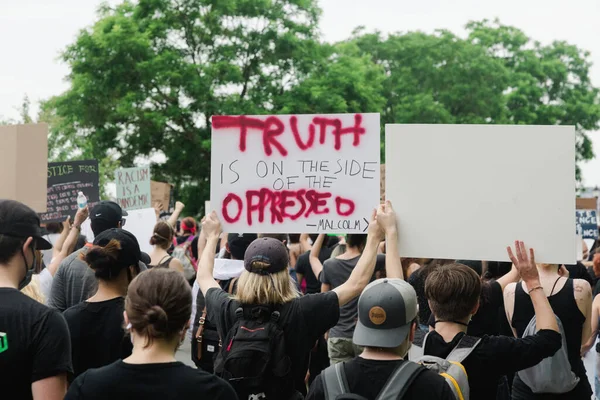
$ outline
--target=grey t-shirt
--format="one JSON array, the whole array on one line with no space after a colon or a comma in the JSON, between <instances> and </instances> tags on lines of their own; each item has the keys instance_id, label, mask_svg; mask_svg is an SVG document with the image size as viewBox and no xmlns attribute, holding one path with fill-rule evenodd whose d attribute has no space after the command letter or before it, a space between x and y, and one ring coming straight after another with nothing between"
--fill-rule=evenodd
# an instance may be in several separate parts
<instances>
[{"instance_id":1,"label":"grey t-shirt","mask_svg":"<svg viewBox=\"0 0 600 400\"><path fill-rule=\"evenodd\" d=\"M344 260L335 258L324 261L323 270L320 276L321 282L330 285L331 289L340 286L348 280L360 257L359 256L352 259ZM358 296L340 308L340 316L337 325L329 330L329 337L334 338L352 338L357 318ZM385 255L377 255L375 271L385 271ZM375 278L375 274L372 279Z\"/></svg>"},{"instance_id":2,"label":"grey t-shirt","mask_svg":"<svg viewBox=\"0 0 600 400\"><path fill-rule=\"evenodd\" d=\"M69 308L82 302L93 296L97 290L97 281L93 270L89 267L87 263L80 258L80 255L86 253L90 247L86 246L70 255L62 261L54 277L47 305L62 312ZM147 270L146 265L140 262L140 271Z\"/></svg>"}]
</instances>

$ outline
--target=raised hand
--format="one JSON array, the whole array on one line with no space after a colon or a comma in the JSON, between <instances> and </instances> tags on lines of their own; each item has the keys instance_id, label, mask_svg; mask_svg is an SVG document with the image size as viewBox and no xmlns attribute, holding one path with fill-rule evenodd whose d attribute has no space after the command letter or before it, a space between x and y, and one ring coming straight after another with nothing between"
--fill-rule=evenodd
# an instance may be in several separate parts
<instances>
[{"instance_id":1,"label":"raised hand","mask_svg":"<svg viewBox=\"0 0 600 400\"><path fill-rule=\"evenodd\" d=\"M208 239L209 238L214 237L218 238L221 233L222 229L220 221L215 211L213 211L204 218L202 222L202 230Z\"/></svg>"},{"instance_id":2,"label":"raised hand","mask_svg":"<svg viewBox=\"0 0 600 400\"><path fill-rule=\"evenodd\" d=\"M397 217L395 212L390 201L389 200L382 204L378 207L377 212L376 218L379 225L384 230L386 234L397 232Z\"/></svg>"},{"instance_id":3,"label":"raised hand","mask_svg":"<svg viewBox=\"0 0 600 400\"><path fill-rule=\"evenodd\" d=\"M529 253L522 241L515 241L515 249L516 257L510 246L507 249L508 254L513 264L517 269L521 277L525 283L533 282L539 285L539 275L535 261L534 249L529 249Z\"/></svg>"},{"instance_id":4,"label":"raised hand","mask_svg":"<svg viewBox=\"0 0 600 400\"><path fill-rule=\"evenodd\" d=\"M368 236L380 242L385 239L385 232L382 228L377 219L377 209L373 209L370 222L368 228Z\"/></svg>"},{"instance_id":5,"label":"raised hand","mask_svg":"<svg viewBox=\"0 0 600 400\"><path fill-rule=\"evenodd\" d=\"M81 225L85 222L89 215L89 209L87 205L86 207L78 209L74 219L74 226L81 229Z\"/></svg>"}]
</instances>

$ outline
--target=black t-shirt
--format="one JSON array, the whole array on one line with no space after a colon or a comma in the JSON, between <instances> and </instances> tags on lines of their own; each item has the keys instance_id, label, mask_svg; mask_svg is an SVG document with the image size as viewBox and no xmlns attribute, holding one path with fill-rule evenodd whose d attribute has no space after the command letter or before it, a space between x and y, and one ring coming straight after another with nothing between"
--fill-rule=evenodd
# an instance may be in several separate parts
<instances>
[{"instance_id":1,"label":"black t-shirt","mask_svg":"<svg viewBox=\"0 0 600 400\"><path fill-rule=\"evenodd\" d=\"M148 364L130 364L118 361L102 368L89 370L78 377L70 387L64 400L72 400L79 399L92 400L96 399L125 400L136 399L155 400L197 400L201 399L222 400L237 400L237 396L229 384L223 380L211 374L187 366L180 362Z\"/></svg>"},{"instance_id":2,"label":"black t-shirt","mask_svg":"<svg viewBox=\"0 0 600 400\"><path fill-rule=\"evenodd\" d=\"M339 302L336 292L327 292L327 293L307 295L295 299L291 302L284 304L280 309L281 316L279 322L284 332L286 351L291 360L294 383L294 389L306 395L306 388L304 382L308 366L310 352L318 338L337 323L339 316ZM236 309L240 307L240 303L232 299L223 289L211 288L206 295L206 300L208 317L212 322L216 323L220 337L224 338L237 319L235 313Z\"/></svg>"},{"instance_id":3,"label":"black t-shirt","mask_svg":"<svg viewBox=\"0 0 600 400\"><path fill-rule=\"evenodd\" d=\"M3 399L9 392L12 399L32 399L31 386L33 382L59 375L72 372L71 352L68 329L64 319L60 313L41 304L13 288L0 288L0 388Z\"/></svg>"},{"instance_id":4,"label":"black t-shirt","mask_svg":"<svg viewBox=\"0 0 600 400\"><path fill-rule=\"evenodd\" d=\"M497 335L501 334L501 325L509 326L504 309L503 291L500 284L494 280L482 286L482 298L480 302L480 306L477 312L472 318L468 325L467 334L471 336L480 337L484 335ZM427 324L431 326L435 326L435 317L432 313Z\"/></svg>"},{"instance_id":5,"label":"black t-shirt","mask_svg":"<svg viewBox=\"0 0 600 400\"><path fill-rule=\"evenodd\" d=\"M124 308L124 298L120 297L99 302L83 302L66 310L63 315L67 321L71 337L72 357L75 377L89 369L101 367L120 359L128 357L131 353L133 348L129 337L125 335L123 314Z\"/></svg>"},{"instance_id":6,"label":"black t-shirt","mask_svg":"<svg viewBox=\"0 0 600 400\"><path fill-rule=\"evenodd\" d=\"M538 364L542 359L554 355L561 346L561 335L557 332L550 330L540 330L536 335L518 339L502 336L483 336L480 343L462 363L467 373L469 380L471 400L484 400L495 399L498 385L498 379L503 376ZM425 354L439 357L446 358L465 333L458 333L450 343L446 343L441 335L433 331L428 335L425 347Z\"/></svg>"},{"instance_id":7,"label":"black t-shirt","mask_svg":"<svg viewBox=\"0 0 600 400\"><path fill-rule=\"evenodd\" d=\"M404 360L369 360L358 357L345 363L345 371L350 393L362 396L368 399L375 399L386 383L389 377L399 365L405 362ZM422 399L435 400L455 400L454 395L445 380L445 379L431 371L427 370L420 373L410 386L402 400L418 400ZM310 387L309 393L305 400L321 400L325 399L324 389L322 379L322 375L319 375Z\"/></svg>"},{"instance_id":8,"label":"black t-shirt","mask_svg":"<svg viewBox=\"0 0 600 400\"><path fill-rule=\"evenodd\" d=\"M307 251L298 257L295 269L297 274L302 274L306 282L306 294L320 293L321 289L321 284L313 272L309 261L310 251ZM330 248L323 246L320 251L319 256L319 260L323 263L330 258L332 251Z\"/></svg>"}]
</instances>

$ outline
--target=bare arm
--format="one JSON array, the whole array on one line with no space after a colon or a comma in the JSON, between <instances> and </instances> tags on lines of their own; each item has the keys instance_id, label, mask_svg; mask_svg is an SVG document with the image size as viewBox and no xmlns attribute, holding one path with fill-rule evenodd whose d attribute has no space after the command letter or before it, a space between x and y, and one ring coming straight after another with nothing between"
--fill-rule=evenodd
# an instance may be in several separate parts
<instances>
[{"instance_id":1,"label":"bare arm","mask_svg":"<svg viewBox=\"0 0 600 400\"><path fill-rule=\"evenodd\" d=\"M177 271L183 274L184 273L184 269L182 264L181 261L175 258L172 258L169 264L169 268Z\"/></svg>"},{"instance_id":2,"label":"bare arm","mask_svg":"<svg viewBox=\"0 0 600 400\"><path fill-rule=\"evenodd\" d=\"M325 234L320 234L310 250L309 260L311 268L316 278L319 279L321 273L323 269L323 266L319 258L319 254L325 238Z\"/></svg>"},{"instance_id":3,"label":"bare arm","mask_svg":"<svg viewBox=\"0 0 600 400\"><path fill-rule=\"evenodd\" d=\"M508 273L497 279L497 281L500 285L503 291L507 286L507 285L514 282L518 282L520 278L519 272L513 264L512 268L511 269Z\"/></svg>"},{"instance_id":4,"label":"bare arm","mask_svg":"<svg viewBox=\"0 0 600 400\"><path fill-rule=\"evenodd\" d=\"M377 222L385 232L385 236L386 260L385 258L386 276L389 278L393 278L404 279L404 278L399 251L399 242L397 224L397 216L389 200L378 207L377 214Z\"/></svg>"},{"instance_id":5,"label":"bare arm","mask_svg":"<svg viewBox=\"0 0 600 400\"><path fill-rule=\"evenodd\" d=\"M583 357L593 346L597 339L598 335L598 331L599 325L598 321L600 317L600 295L597 295L594 299L592 304L591 323L591 335L588 341L583 343L581 350L581 356Z\"/></svg>"},{"instance_id":6,"label":"bare arm","mask_svg":"<svg viewBox=\"0 0 600 400\"><path fill-rule=\"evenodd\" d=\"M384 235L383 231L376 221L376 212L375 209L369 226L367 242L362 254L357 264L347 281L343 284L332 290L337 293L339 304L341 307L359 295L369 282L373 275L375 266L378 246Z\"/></svg>"},{"instance_id":7,"label":"bare arm","mask_svg":"<svg viewBox=\"0 0 600 400\"><path fill-rule=\"evenodd\" d=\"M32 383L32 394L34 400L62 400L65 396L67 389L67 378L65 373L60 375L51 377L36 381Z\"/></svg>"},{"instance_id":8,"label":"bare arm","mask_svg":"<svg viewBox=\"0 0 600 400\"><path fill-rule=\"evenodd\" d=\"M582 331L582 343L587 343L592 335L592 293L590 284L586 281L582 279L574 279L574 294L576 302L581 313L585 316L585 320Z\"/></svg>"},{"instance_id":9,"label":"bare arm","mask_svg":"<svg viewBox=\"0 0 600 400\"><path fill-rule=\"evenodd\" d=\"M321 293L325 293L330 291L331 289L331 284L321 283Z\"/></svg>"},{"instance_id":10,"label":"bare arm","mask_svg":"<svg viewBox=\"0 0 600 400\"><path fill-rule=\"evenodd\" d=\"M220 287L213 277L215 251L221 231L221 226L218 218L215 212L213 212L206 216L202 224L202 229L205 233L207 239L206 242L206 246L200 257L197 273L197 280L204 297L210 288L219 288Z\"/></svg>"},{"instance_id":11,"label":"bare arm","mask_svg":"<svg viewBox=\"0 0 600 400\"><path fill-rule=\"evenodd\" d=\"M81 226L85 221L89 214L89 209L86 207L83 209L78 210L75 216L73 226L71 226L67 234L66 240L62 246L61 251L55 254L50 264L47 268L51 275L54 276L62 261L73 252L81 231Z\"/></svg>"},{"instance_id":12,"label":"bare arm","mask_svg":"<svg viewBox=\"0 0 600 400\"><path fill-rule=\"evenodd\" d=\"M305 233L302 233L300 237L300 253L302 254L306 252L311 250L311 245L309 242L309 235Z\"/></svg>"},{"instance_id":13,"label":"bare arm","mask_svg":"<svg viewBox=\"0 0 600 400\"><path fill-rule=\"evenodd\" d=\"M184 204L180 202L176 202L175 209L173 213L169 218L167 221L171 226L175 229L177 225L177 221L179 217L185 206ZM208 213L208 209L204 211Z\"/></svg>"},{"instance_id":14,"label":"bare arm","mask_svg":"<svg viewBox=\"0 0 600 400\"><path fill-rule=\"evenodd\" d=\"M68 218L62 223L63 227L63 229L59 237L53 246L53 255L52 253L53 258L57 256L61 251L63 246L66 239L69 234L71 226L70 221L70 217L66 217Z\"/></svg>"},{"instance_id":15,"label":"bare arm","mask_svg":"<svg viewBox=\"0 0 600 400\"><path fill-rule=\"evenodd\" d=\"M516 258L509 246L507 249L511 260L518 270L528 289L531 300L534 308L536 319L536 330L548 329L558 332L558 326L556 318L541 285L535 261L534 249L529 249L529 255L523 242L515 242Z\"/></svg>"}]
</instances>

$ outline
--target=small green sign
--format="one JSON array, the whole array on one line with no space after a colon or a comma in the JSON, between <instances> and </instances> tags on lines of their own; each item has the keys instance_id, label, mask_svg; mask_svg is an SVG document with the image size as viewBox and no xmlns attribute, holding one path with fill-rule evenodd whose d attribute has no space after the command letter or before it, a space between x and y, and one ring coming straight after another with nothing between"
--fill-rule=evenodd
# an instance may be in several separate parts
<instances>
[{"instance_id":1,"label":"small green sign","mask_svg":"<svg viewBox=\"0 0 600 400\"><path fill-rule=\"evenodd\" d=\"M8 349L8 343L7 334L3 332L0 332L0 354Z\"/></svg>"}]
</instances>

